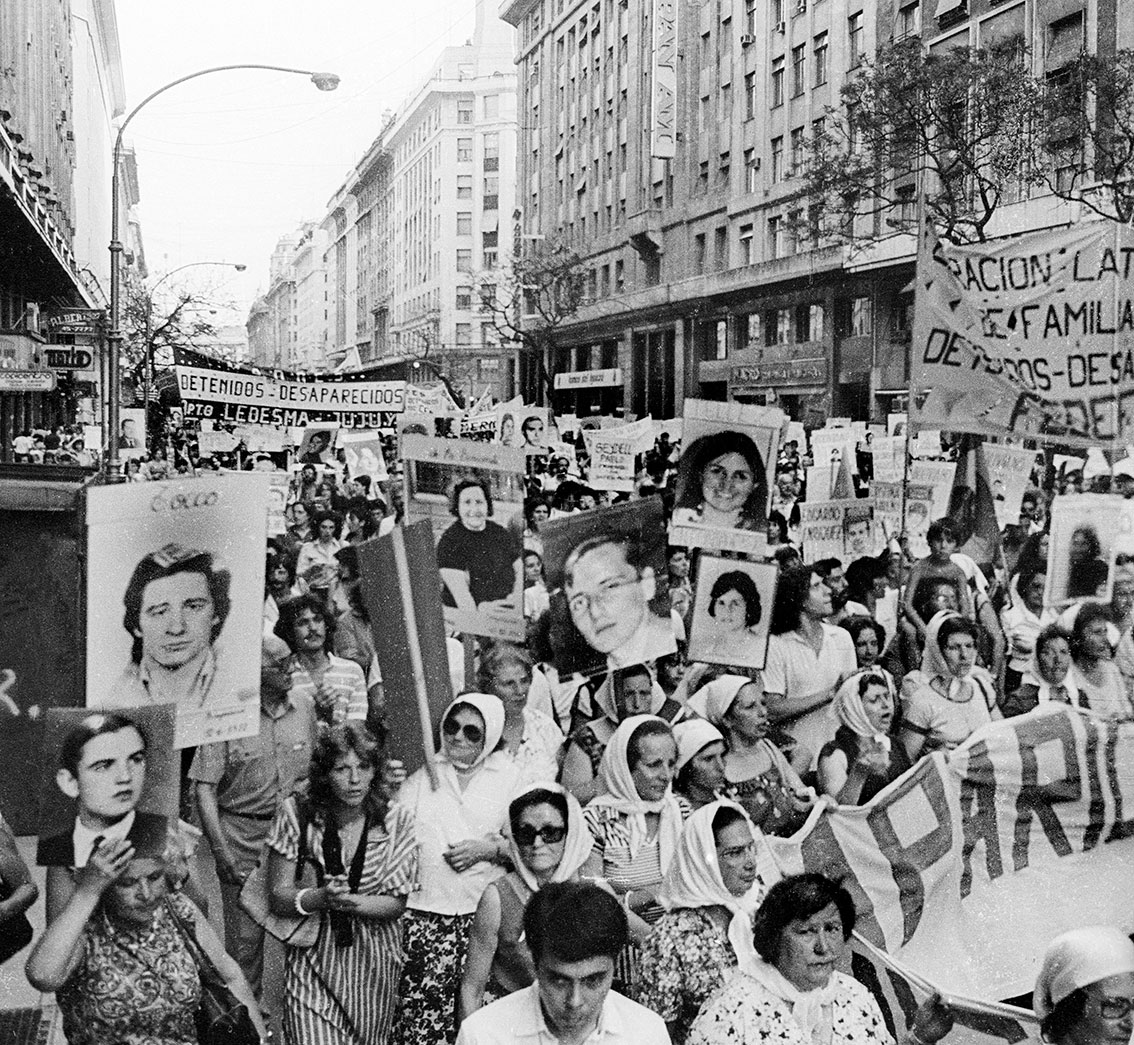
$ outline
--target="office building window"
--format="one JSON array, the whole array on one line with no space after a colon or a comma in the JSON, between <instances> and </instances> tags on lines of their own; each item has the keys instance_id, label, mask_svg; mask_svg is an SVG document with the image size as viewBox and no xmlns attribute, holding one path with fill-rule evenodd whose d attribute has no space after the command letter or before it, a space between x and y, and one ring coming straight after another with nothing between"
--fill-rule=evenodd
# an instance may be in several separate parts
<instances>
[{"instance_id":1,"label":"office building window","mask_svg":"<svg viewBox=\"0 0 1134 1045\"><path fill-rule=\"evenodd\" d=\"M785 0L770 0L770 18L772 23L775 24L785 21Z\"/></svg>"},{"instance_id":2,"label":"office building window","mask_svg":"<svg viewBox=\"0 0 1134 1045\"><path fill-rule=\"evenodd\" d=\"M473 289L471 286L456 286L456 292L455 307L459 310L471 310Z\"/></svg>"},{"instance_id":3,"label":"office building window","mask_svg":"<svg viewBox=\"0 0 1134 1045\"><path fill-rule=\"evenodd\" d=\"M755 37L756 31L756 12L757 0L745 0L745 26L744 31L747 35Z\"/></svg>"},{"instance_id":4,"label":"office building window","mask_svg":"<svg viewBox=\"0 0 1134 1045\"><path fill-rule=\"evenodd\" d=\"M863 337L868 336L872 333L871 301L869 297L858 297L851 299L849 307L849 321L848 332L849 336Z\"/></svg>"},{"instance_id":5,"label":"office building window","mask_svg":"<svg viewBox=\"0 0 1134 1045\"><path fill-rule=\"evenodd\" d=\"M784 220L782 216L770 216L767 223L768 241L768 251L770 258L774 259L782 257L784 253L784 245L785 237Z\"/></svg>"},{"instance_id":6,"label":"office building window","mask_svg":"<svg viewBox=\"0 0 1134 1045\"><path fill-rule=\"evenodd\" d=\"M791 49L792 65L792 93L793 97L801 96L806 90L806 45L802 44Z\"/></svg>"},{"instance_id":7,"label":"office building window","mask_svg":"<svg viewBox=\"0 0 1134 1045\"><path fill-rule=\"evenodd\" d=\"M758 186L758 182L759 162L755 154L755 149L749 148L744 151L745 181L745 191L748 193L756 193Z\"/></svg>"},{"instance_id":8,"label":"office building window","mask_svg":"<svg viewBox=\"0 0 1134 1045\"><path fill-rule=\"evenodd\" d=\"M459 346L470 346L472 343L472 323L455 323L456 344Z\"/></svg>"},{"instance_id":9,"label":"office building window","mask_svg":"<svg viewBox=\"0 0 1134 1045\"><path fill-rule=\"evenodd\" d=\"M915 1L900 8L898 14L897 35L899 39L911 36L919 36L921 32L920 3Z\"/></svg>"},{"instance_id":10,"label":"office building window","mask_svg":"<svg viewBox=\"0 0 1134 1045\"><path fill-rule=\"evenodd\" d=\"M747 266L753 264L755 260L753 249L753 224L745 224L740 227L739 234L740 256L740 265Z\"/></svg>"},{"instance_id":11,"label":"office building window","mask_svg":"<svg viewBox=\"0 0 1134 1045\"><path fill-rule=\"evenodd\" d=\"M484 179L483 204L483 210L488 211L498 210L499 181L499 177L495 175L487 175Z\"/></svg>"},{"instance_id":12,"label":"office building window","mask_svg":"<svg viewBox=\"0 0 1134 1045\"><path fill-rule=\"evenodd\" d=\"M861 64L863 58L864 36L864 17L862 11L848 16L848 50L850 67L854 68Z\"/></svg>"},{"instance_id":13,"label":"office building window","mask_svg":"<svg viewBox=\"0 0 1134 1045\"><path fill-rule=\"evenodd\" d=\"M745 75L744 79L745 101L745 118L748 120L754 119L756 114L756 76L755 72L750 72Z\"/></svg>"},{"instance_id":14,"label":"office building window","mask_svg":"<svg viewBox=\"0 0 1134 1045\"><path fill-rule=\"evenodd\" d=\"M814 85L818 86L826 83L828 78L828 53L829 49L827 32L823 32L815 36L813 52L814 62Z\"/></svg>"},{"instance_id":15,"label":"office building window","mask_svg":"<svg viewBox=\"0 0 1134 1045\"><path fill-rule=\"evenodd\" d=\"M473 124L473 99L459 99L457 102L457 124Z\"/></svg>"},{"instance_id":16,"label":"office building window","mask_svg":"<svg viewBox=\"0 0 1134 1045\"><path fill-rule=\"evenodd\" d=\"M702 233L694 235L694 274L701 274L705 272L706 252L706 235Z\"/></svg>"},{"instance_id":17,"label":"office building window","mask_svg":"<svg viewBox=\"0 0 1134 1045\"><path fill-rule=\"evenodd\" d=\"M473 179L471 175L458 175L456 180L457 182L457 199L472 199L472 185Z\"/></svg>"},{"instance_id":18,"label":"office building window","mask_svg":"<svg viewBox=\"0 0 1134 1045\"><path fill-rule=\"evenodd\" d=\"M491 120L498 119L500 114L500 95L496 94L492 94L483 96L483 115L486 120Z\"/></svg>"},{"instance_id":19,"label":"office building window","mask_svg":"<svg viewBox=\"0 0 1134 1045\"><path fill-rule=\"evenodd\" d=\"M472 162L473 158L473 143L471 138L457 138L457 161L462 163L465 162Z\"/></svg>"},{"instance_id":20,"label":"office building window","mask_svg":"<svg viewBox=\"0 0 1134 1045\"><path fill-rule=\"evenodd\" d=\"M805 134L803 126L792 130L790 138L791 158L791 174L795 176L801 174L805 159Z\"/></svg>"},{"instance_id":21,"label":"office building window","mask_svg":"<svg viewBox=\"0 0 1134 1045\"><path fill-rule=\"evenodd\" d=\"M487 269L493 268L497 265L498 249L498 233L494 231L482 233L483 267Z\"/></svg>"},{"instance_id":22,"label":"office building window","mask_svg":"<svg viewBox=\"0 0 1134 1045\"><path fill-rule=\"evenodd\" d=\"M771 140L771 179L774 184L784 179L784 174L783 159L784 141L782 135Z\"/></svg>"},{"instance_id":23,"label":"office building window","mask_svg":"<svg viewBox=\"0 0 1134 1045\"><path fill-rule=\"evenodd\" d=\"M471 212L458 212L456 216L456 232L458 236L470 236L472 233L472 216Z\"/></svg>"},{"instance_id":24,"label":"office building window","mask_svg":"<svg viewBox=\"0 0 1134 1045\"><path fill-rule=\"evenodd\" d=\"M486 172L499 170L499 134L494 132L483 135L483 168Z\"/></svg>"},{"instance_id":25,"label":"office building window","mask_svg":"<svg viewBox=\"0 0 1134 1045\"><path fill-rule=\"evenodd\" d=\"M746 318L746 346L751 348L759 346L762 342L762 318L760 313L751 313Z\"/></svg>"},{"instance_id":26,"label":"office building window","mask_svg":"<svg viewBox=\"0 0 1134 1045\"><path fill-rule=\"evenodd\" d=\"M771 102L773 108L783 105L784 101L785 60L783 56L773 59L772 68L772 97Z\"/></svg>"},{"instance_id":27,"label":"office building window","mask_svg":"<svg viewBox=\"0 0 1134 1045\"><path fill-rule=\"evenodd\" d=\"M456 252L456 266L458 271L467 273L472 271L472 253L471 249L458 249Z\"/></svg>"}]
</instances>

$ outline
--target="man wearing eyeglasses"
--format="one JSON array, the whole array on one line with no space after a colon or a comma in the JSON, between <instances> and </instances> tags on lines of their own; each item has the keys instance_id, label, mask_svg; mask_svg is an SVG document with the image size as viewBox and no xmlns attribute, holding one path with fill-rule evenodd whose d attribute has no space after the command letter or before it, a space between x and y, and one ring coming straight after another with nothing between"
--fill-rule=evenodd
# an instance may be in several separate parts
<instances>
[{"instance_id":1,"label":"man wearing eyeglasses","mask_svg":"<svg viewBox=\"0 0 1134 1045\"><path fill-rule=\"evenodd\" d=\"M589 647L606 658L606 665L610 670L645 662L676 651L676 641L671 618L654 613L650 603L658 593L654 569L646 562L639 542L628 536L607 534L590 537L579 544L568 556L564 565L564 593L572 621Z\"/></svg>"},{"instance_id":2,"label":"man wearing eyeglasses","mask_svg":"<svg viewBox=\"0 0 1134 1045\"><path fill-rule=\"evenodd\" d=\"M530 899L523 918L524 935L534 961L536 982L474 1012L462 1022L456 1045L580 1045L584 1042L601 1042L605 1045L669 1045L670 1039L664 1022L657 1014L611 990L615 961L629 939L626 916L616 898L593 884L567 882L547 884Z\"/></svg>"}]
</instances>

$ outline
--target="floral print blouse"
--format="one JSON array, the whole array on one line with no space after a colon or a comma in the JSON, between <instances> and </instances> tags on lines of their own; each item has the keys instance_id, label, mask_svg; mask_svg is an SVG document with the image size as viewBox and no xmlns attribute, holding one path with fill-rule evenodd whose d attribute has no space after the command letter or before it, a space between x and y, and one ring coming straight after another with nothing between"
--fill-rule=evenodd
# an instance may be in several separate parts
<instances>
[{"instance_id":1,"label":"floral print blouse","mask_svg":"<svg viewBox=\"0 0 1134 1045\"><path fill-rule=\"evenodd\" d=\"M685 1045L815 1045L895 1045L876 1002L868 990L851 977L838 972L832 973L838 986L832 1009L831 1035L828 1040L820 1041L818 1033L812 1041L805 1041L802 1029L793 1016L789 1004L769 992L757 979L739 970L726 983L704 1006L693 1023Z\"/></svg>"},{"instance_id":2,"label":"floral print blouse","mask_svg":"<svg viewBox=\"0 0 1134 1045\"><path fill-rule=\"evenodd\" d=\"M724 931L717 926L704 908L684 908L662 915L642 947L636 996L638 1002L657 1013L671 1026L671 1038L675 1045L684 1042L693 1021L705 1000L725 982L738 961Z\"/></svg>"}]
</instances>

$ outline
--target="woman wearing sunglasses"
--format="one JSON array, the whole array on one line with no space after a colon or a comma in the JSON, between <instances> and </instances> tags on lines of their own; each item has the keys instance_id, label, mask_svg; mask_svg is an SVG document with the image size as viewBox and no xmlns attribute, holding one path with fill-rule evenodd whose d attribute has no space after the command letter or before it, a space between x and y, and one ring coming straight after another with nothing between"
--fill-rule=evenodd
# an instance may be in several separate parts
<instances>
[{"instance_id":1,"label":"woman wearing sunglasses","mask_svg":"<svg viewBox=\"0 0 1134 1045\"><path fill-rule=\"evenodd\" d=\"M1033 994L1033 1008L1041 1020L1041 1037L1052 1045L1103 1045L1129 1042L1134 1028L1134 944L1119 928L1093 926L1072 930L1057 937L1048 945Z\"/></svg>"},{"instance_id":2,"label":"woman wearing sunglasses","mask_svg":"<svg viewBox=\"0 0 1134 1045\"><path fill-rule=\"evenodd\" d=\"M486 1003L531 985L535 977L534 963L523 935L523 914L532 895L548 883L576 880L594 845L583 819L582 809L576 799L556 783L538 783L521 792L509 805L510 851L514 870L489 885L480 899L473 924L460 994L462 1020Z\"/></svg>"},{"instance_id":3,"label":"woman wearing sunglasses","mask_svg":"<svg viewBox=\"0 0 1134 1045\"><path fill-rule=\"evenodd\" d=\"M498 696L471 692L454 699L441 718L440 753L436 759L438 786L435 791L424 767L412 774L402 788L398 803L415 814L419 849L419 886L408 900L404 946L405 956L400 990L401 1010L392 1040L406 1045L438 1045L456 1038L456 1003L468 940L478 902L487 887L503 874L509 851L502 832L507 821L509 800L520 785L519 763L502 748L505 709Z\"/></svg>"}]
</instances>

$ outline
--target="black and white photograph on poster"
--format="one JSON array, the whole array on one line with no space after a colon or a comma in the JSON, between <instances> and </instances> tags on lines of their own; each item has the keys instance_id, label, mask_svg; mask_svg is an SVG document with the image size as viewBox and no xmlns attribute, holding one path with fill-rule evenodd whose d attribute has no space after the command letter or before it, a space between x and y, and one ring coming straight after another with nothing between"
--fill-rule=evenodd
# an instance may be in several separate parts
<instances>
[{"instance_id":1,"label":"black and white photograph on poster","mask_svg":"<svg viewBox=\"0 0 1134 1045\"><path fill-rule=\"evenodd\" d=\"M518 446L523 450L526 456L548 455L550 435L547 409L540 407L526 407L516 412L516 422L519 434ZM507 415L501 415L501 425Z\"/></svg>"},{"instance_id":2,"label":"black and white photograph on poster","mask_svg":"<svg viewBox=\"0 0 1134 1045\"><path fill-rule=\"evenodd\" d=\"M661 499L655 495L595 512L586 512L553 519L541 525L546 583L550 596L551 629L550 639L561 678L573 673L591 675L652 660L676 651L676 638L668 600L667 543Z\"/></svg>"},{"instance_id":3,"label":"black and white photograph on poster","mask_svg":"<svg viewBox=\"0 0 1134 1045\"><path fill-rule=\"evenodd\" d=\"M1129 502L1122 497L1098 494L1085 494L1055 498L1052 504L1045 605L1059 609L1081 600L1104 602L1110 601L1116 556L1134 554L1134 534L1132 530L1132 514L1128 509Z\"/></svg>"},{"instance_id":4,"label":"black and white photograph on poster","mask_svg":"<svg viewBox=\"0 0 1134 1045\"><path fill-rule=\"evenodd\" d=\"M694 603L688 651L689 660L694 661L762 670L766 661L771 614L778 570L775 564L759 563L702 554L697 565Z\"/></svg>"},{"instance_id":5,"label":"black and white photograph on poster","mask_svg":"<svg viewBox=\"0 0 1134 1045\"><path fill-rule=\"evenodd\" d=\"M682 432L682 452L677 468L676 490L670 541L677 545L762 554L766 546L766 524L779 441L787 417L779 409L735 403L686 400Z\"/></svg>"},{"instance_id":6,"label":"black and white photograph on poster","mask_svg":"<svg viewBox=\"0 0 1134 1045\"><path fill-rule=\"evenodd\" d=\"M880 540L876 536L873 518L873 505L869 500L859 499L858 501L847 505L843 519L843 553L841 557L846 565L858 559L874 555L880 552L885 545L884 539Z\"/></svg>"},{"instance_id":7,"label":"black and white photograph on poster","mask_svg":"<svg viewBox=\"0 0 1134 1045\"><path fill-rule=\"evenodd\" d=\"M334 446L337 433L337 429L327 426L305 428L297 452L297 460L302 464L326 464L334 460Z\"/></svg>"},{"instance_id":8,"label":"black and white photograph on poster","mask_svg":"<svg viewBox=\"0 0 1134 1045\"><path fill-rule=\"evenodd\" d=\"M347 474L352 480L364 475L369 478L369 487L373 490L376 483L386 481L388 477L382 445L382 434L376 430L340 431L338 438L338 446L344 453Z\"/></svg>"},{"instance_id":9,"label":"black and white photograph on poster","mask_svg":"<svg viewBox=\"0 0 1134 1045\"><path fill-rule=\"evenodd\" d=\"M407 436L403 442L406 523L429 519L435 536L445 618L448 627L466 634L519 641L525 637L522 607L523 579L522 543L524 482L524 455L520 450L482 442Z\"/></svg>"},{"instance_id":10,"label":"black and white photograph on poster","mask_svg":"<svg viewBox=\"0 0 1134 1045\"><path fill-rule=\"evenodd\" d=\"M95 487L89 490L87 512L87 704L98 709L170 703L177 708L176 748L255 735L259 727L260 641L262 622L269 474L247 472L166 482Z\"/></svg>"},{"instance_id":11,"label":"black and white photograph on poster","mask_svg":"<svg viewBox=\"0 0 1134 1045\"><path fill-rule=\"evenodd\" d=\"M165 850L167 827L178 819L179 757L174 754L175 709L169 705L99 711L77 708L47 710L42 758L36 863L42 866L84 867L99 841L125 839L132 843L138 856L160 856Z\"/></svg>"}]
</instances>

